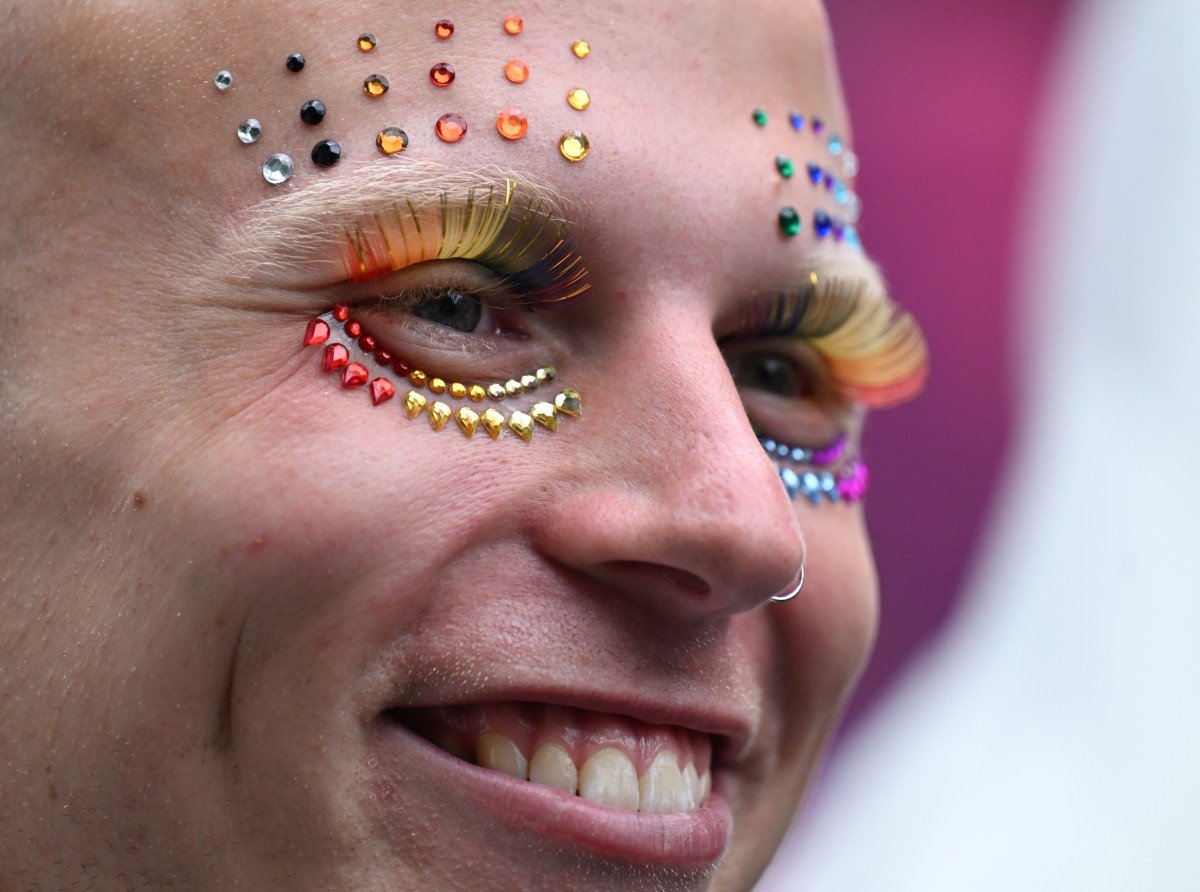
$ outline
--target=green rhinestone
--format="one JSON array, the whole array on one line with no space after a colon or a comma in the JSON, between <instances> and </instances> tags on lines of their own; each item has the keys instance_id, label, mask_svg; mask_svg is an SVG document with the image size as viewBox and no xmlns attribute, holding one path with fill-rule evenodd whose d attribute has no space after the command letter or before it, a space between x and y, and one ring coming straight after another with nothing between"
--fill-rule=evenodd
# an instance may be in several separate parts
<instances>
[{"instance_id":1,"label":"green rhinestone","mask_svg":"<svg viewBox=\"0 0 1200 892\"><path fill-rule=\"evenodd\" d=\"M757 108L752 112L752 117L755 124L760 127L766 126L768 119L766 112L762 108Z\"/></svg>"},{"instance_id":2,"label":"green rhinestone","mask_svg":"<svg viewBox=\"0 0 1200 892\"><path fill-rule=\"evenodd\" d=\"M801 219L795 208L789 206L783 208L779 214L779 225L782 232L785 236L792 237L796 236L799 232L801 227Z\"/></svg>"},{"instance_id":3,"label":"green rhinestone","mask_svg":"<svg viewBox=\"0 0 1200 892\"><path fill-rule=\"evenodd\" d=\"M775 161L775 165L780 175L785 179L789 179L793 176L794 170L794 164L787 156L777 155Z\"/></svg>"}]
</instances>

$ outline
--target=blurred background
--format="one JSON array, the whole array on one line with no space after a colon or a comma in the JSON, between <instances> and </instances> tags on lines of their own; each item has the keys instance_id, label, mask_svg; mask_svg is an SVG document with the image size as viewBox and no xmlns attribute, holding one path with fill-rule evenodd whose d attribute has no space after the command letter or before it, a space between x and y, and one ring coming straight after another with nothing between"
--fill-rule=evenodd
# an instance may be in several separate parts
<instances>
[{"instance_id":1,"label":"blurred background","mask_svg":"<svg viewBox=\"0 0 1200 892\"><path fill-rule=\"evenodd\" d=\"M872 417L864 447L873 471L868 513L882 584L882 623L878 645L829 760L760 890L1200 890L1200 670L1200 477L1193 454L1200 445L1200 401L1193 358L1200 324L1200 169L1200 1L1177 0L826 0L855 131L865 245L885 270L893 295L922 321L933 357L930 384L919 402Z\"/></svg>"}]
</instances>

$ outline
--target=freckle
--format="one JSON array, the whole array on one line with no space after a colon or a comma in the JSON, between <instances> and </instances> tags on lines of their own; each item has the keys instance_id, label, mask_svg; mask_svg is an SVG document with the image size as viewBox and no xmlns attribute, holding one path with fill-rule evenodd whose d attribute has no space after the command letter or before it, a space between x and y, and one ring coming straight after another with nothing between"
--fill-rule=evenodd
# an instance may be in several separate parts
<instances>
[{"instance_id":1,"label":"freckle","mask_svg":"<svg viewBox=\"0 0 1200 892\"><path fill-rule=\"evenodd\" d=\"M133 494L131 501L132 507L136 510L141 510L146 506L147 502L146 496L142 492L138 491Z\"/></svg>"}]
</instances>

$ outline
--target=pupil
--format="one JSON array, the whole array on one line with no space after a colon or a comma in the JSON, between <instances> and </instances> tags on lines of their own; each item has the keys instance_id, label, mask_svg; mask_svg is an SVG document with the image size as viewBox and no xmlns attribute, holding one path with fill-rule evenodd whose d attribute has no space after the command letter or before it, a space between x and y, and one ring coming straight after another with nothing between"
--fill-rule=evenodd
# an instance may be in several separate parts
<instances>
[{"instance_id":1,"label":"pupil","mask_svg":"<svg viewBox=\"0 0 1200 892\"><path fill-rule=\"evenodd\" d=\"M749 387L787 397L795 395L798 389L797 371L794 363L780 356L749 356L740 364L735 377L738 383Z\"/></svg>"},{"instance_id":2,"label":"pupil","mask_svg":"<svg viewBox=\"0 0 1200 892\"><path fill-rule=\"evenodd\" d=\"M426 299L415 305L412 310L413 314L436 324L455 329L467 333L475 331L482 317L482 307L475 297L450 289L437 296Z\"/></svg>"}]
</instances>

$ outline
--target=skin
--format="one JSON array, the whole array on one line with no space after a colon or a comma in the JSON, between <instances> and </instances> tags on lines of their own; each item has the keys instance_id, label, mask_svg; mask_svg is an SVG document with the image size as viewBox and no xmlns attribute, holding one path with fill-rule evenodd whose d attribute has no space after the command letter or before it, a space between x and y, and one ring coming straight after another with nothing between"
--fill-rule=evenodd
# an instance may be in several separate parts
<instances>
[{"instance_id":1,"label":"skin","mask_svg":"<svg viewBox=\"0 0 1200 892\"><path fill-rule=\"evenodd\" d=\"M524 4L525 35L505 38L492 4L130 1L11 5L0 17L4 213L0 223L0 658L0 886L358 888L684 888L749 889L780 840L869 649L876 621L876 584L860 508L789 503L750 426L750 416L784 440L819 440L853 413L745 391L733 383L716 330L744 296L793 284L816 243L809 233L785 243L774 226L784 187L769 164L787 136L784 108L818 111L850 140L823 11L818 3ZM495 338L490 353L418 333L401 319L380 323L395 341L466 380L552 363L584 395L585 419L527 444L437 432L343 392L299 343L305 320L365 291L241 274L242 224L287 191L392 165L400 178L408 157L457 170L496 165L548 183L578 209L577 240L593 276L586 300L518 317L519 338ZM722 782L734 815L732 843L715 871L656 868L601 857L490 821L420 771L383 785L373 763L369 732L385 706L520 681L558 690L600 690L687 706L722 703L752 730L745 758ZM491 121L516 94L530 119L530 135L516 144L497 139ZM474 129L459 146L439 144L430 131L451 97ZM285 147L298 162L292 185L273 189L257 173L262 157ZM593 156L570 166L555 151L554 136L574 126L589 132ZM414 140L404 159L381 158L373 134L388 122L404 125ZM340 166L318 176L306 148L329 136L348 149ZM518 50L534 74L518 89L491 72ZM460 70L451 94L428 85L426 68L444 56ZM789 584L807 546L808 585L786 606L765 602ZM370 70L388 72L394 92L373 106L358 87ZM251 113L269 129L261 145L239 146L232 129ZM581 116L562 101L571 79L585 77L594 105ZM332 110L318 136L295 112L314 95ZM810 221L818 191L790 184L787 199ZM454 18L459 33L441 46L427 32L438 17ZM236 89L220 95L209 79L222 66L235 70ZM300 48L310 61L301 76L284 72L283 57ZM751 107L774 110L770 136L748 123ZM352 48L361 30L381 35L375 58ZM581 35L595 52L581 63L564 52Z\"/></svg>"}]
</instances>

